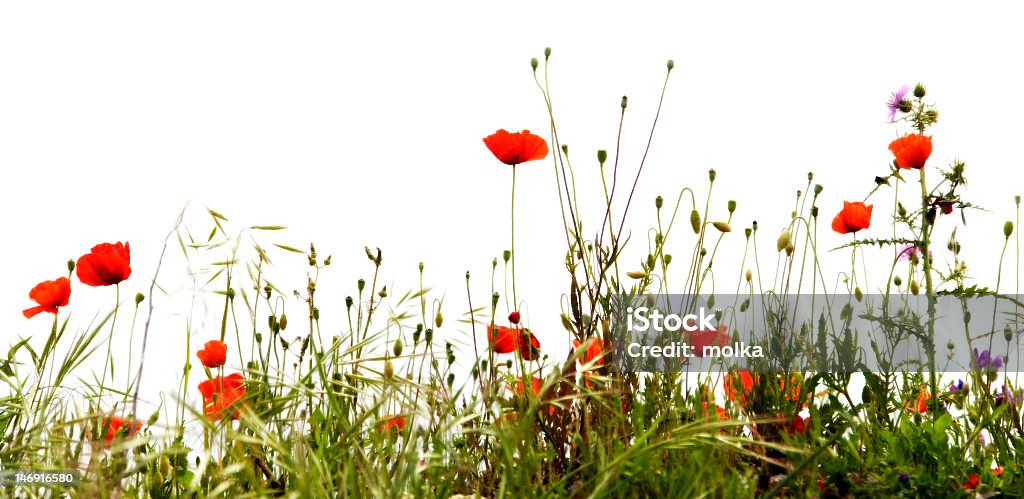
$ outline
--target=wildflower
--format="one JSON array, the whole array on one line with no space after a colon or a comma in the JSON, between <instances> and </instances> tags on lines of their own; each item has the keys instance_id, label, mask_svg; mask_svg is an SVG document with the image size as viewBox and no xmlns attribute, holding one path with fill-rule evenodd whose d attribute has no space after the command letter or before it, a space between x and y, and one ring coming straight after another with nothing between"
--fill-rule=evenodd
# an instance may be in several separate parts
<instances>
[{"instance_id":1,"label":"wildflower","mask_svg":"<svg viewBox=\"0 0 1024 499\"><path fill-rule=\"evenodd\" d=\"M889 111L888 119L890 123L895 122L895 116L897 112L909 112L911 108L911 102L905 98L910 91L909 86L904 85L892 93L886 105Z\"/></svg>"},{"instance_id":2,"label":"wildflower","mask_svg":"<svg viewBox=\"0 0 1024 499\"><path fill-rule=\"evenodd\" d=\"M491 347L496 353L511 353L518 350L523 359L528 360L532 360L540 347L540 342L528 329L522 328L511 328L503 326L491 325L488 329L488 340ZM529 341L524 337L529 335Z\"/></svg>"},{"instance_id":3,"label":"wildflower","mask_svg":"<svg viewBox=\"0 0 1024 499\"><path fill-rule=\"evenodd\" d=\"M516 329L519 342L519 347L518 349L521 357L525 360L532 360L536 358L540 348L540 343L537 337L528 329L523 328L521 329ZM527 336L530 341L527 341Z\"/></svg>"},{"instance_id":4,"label":"wildflower","mask_svg":"<svg viewBox=\"0 0 1024 499\"><path fill-rule=\"evenodd\" d=\"M988 349L984 350L979 354L978 348L974 348L973 350L975 365L980 370L998 370L1002 368L1003 364L1002 358L998 355L993 357Z\"/></svg>"},{"instance_id":5,"label":"wildflower","mask_svg":"<svg viewBox=\"0 0 1024 499\"><path fill-rule=\"evenodd\" d=\"M932 151L932 146L931 137L918 134L909 134L890 143L889 148L894 155L898 167L903 168L918 169L922 168L925 164Z\"/></svg>"},{"instance_id":6,"label":"wildflower","mask_svg":"<svg viewBox=\"0 0 1024 499\"><path fill-rule=\"evenodd\" d=\"M117 284L127 279L131 273L129 244L119 242L115 244L104 243L94 246L89 253L79 258L76 267L77 276L82 283L91 286L107 286Z\"/></svg>"},{"instance_id":7,"label":"wildflower","mask_svg":"<svg viewBox=\"0 0 1024 499\"><path fill-rule=\"evenodd\" d=\"M949 391L954 392L959 392L964 391L966 385L963 379L958 379L957 382L950 385Z\"/></svg>"},{"instance_id":8,"label":"wildflower","mask_svg":"<svg viewBox=\"0 0 1024 499\"><path fill-rule=\"evenodd\" d=\"M918 413L923 414L927 413L928 409L928 401L931 397L931 395L926 389L922 387L919 392L918 396L916 400L916 408Z\"/></svg>"},{"instance_id":9,"label":"wildflower","mask_svg":"<svg viewBox=\"0 0 1024 499\"><path fill-rule=\"evenodd\" d=\"M59 307L68 305L71 291L69 278L61 277L55 280L41 282L32 288L29 293L29 298L40 305L23 310L23 314L26 318L30 318L40 313L45 312L57 314Z\"/></svg>"},{"instance_id":10,"label":"wildflower","mask_svg":"<svg viewBox=\"0 0 1024 499\"><path fill-rule=\"evenodd\" d=\"M906 244L900 251L898 256L898 260L903 261L909 261L915 263L919 260L920 250L915 244Z\"/></svg>"},{"instance_id":11,"label":"wildflower","mask_svg":"<svg viewBox=\"0 0 1024 499\"><path fill-rule=\"evenodd\" d=\"M509 314L508 318L510 323L514 325L518 325L521 319L521 315L519 311L514 311Z\"/></svg>"},{"instance_id":12,"label":"wildflower","mask_svg":"<svg viewBox=\"0 0 1024 499\"><path fill-rule=\"evenodd\" d=\"M900 474L899 478L899 482L903 485L908 485L910 481L910 479L908 473L904 472Z\"/></svg>"},{"instance_id":13,"label":"wildflower","mask_svg":"<svg viewBox=\"0 0 1024 499\"><path fill-rule=\"evenodd\" d=\"M124 436L131 437L141 430L142 424L139 422L132 421L118 416L104 417L101 423L101 428L104 434L107 448L113 443L115 436Z\"/></svg>"},{"instance_id":14,"label":"wildflower","mask_svg":"<svg viewBox=\"0 0 1024 499\"><path fill-rule=\"evenodd\" d=\"M833 221L832 228L835 232L842 234L853 233L870 227L871 215L873 209L873 205L866 205L861 202L852 202L844 201L843 209L837 215Z\"/></svg>"},{"instance_id":15,"label":"wildflower","mask_svg":"<svg viewBox=\"0 0 1024 499\"><path fill-rule=\"evenodd\" d=\"M543 138L532 134L527 130L511 133L502 129L483 139L485 144L498 160L505 164L513 166L524 162L543 159L547 156L549 150L546 142Z\"/></svg>"},{"instance_id":16,"label":"wildflower","mask_svg":"<svg viewBox=\"0 0 1024 499\"><path fill-rule=\"evenodd\" d=\"M1023 400L1024 402L1024 389L1018 389L1016 392L1011 389L1005 384L1001 387L999 394L998 392L995 396L995 404L998 406L1007 403L1011 405L1020 405Z\"/></svg>"},{"instance_id":17,"label":"wildflower","mask_svg":"<svg viewBox=\"0 0 1024 499\"><path fill-rule=\"evenodd\" d=\"M792 433L802 434L806 432L809 427L810 419L806 418L796 415L791 422L787 425L786 429L787 433L794 434Z\"/></svg>"},{"instance_id":18,"label":"wildflower","mask_svg":"<svg viewBox=\"0 0 1024 499\"><path fill-rule=\"evenodd\" d=\"M203 396L204 413L215 421L222 419L223 413L245 397L246 393L244 376L238 372L227 376L218 376L200 383L197 387ZM237 419L240 414L240 407L231 415L231 419Z\"/></svg>"},{"instance_id":19,"label":"wildflower","mask_svg":"<svg viewBox=\"0 0 1024 499\"><path fill-rule=\"evenodd\" d=\"M600 338L594 337L587 340L587 347L580 359L583 364L588 364L595 361L598 364L604 364L604 359L603 355L604 347L604 343ZM578 350L583 344L577 340L572 341L574 348Z\"/></svg>"},{"instance_id":20,"label":"wildflower","mask_svg":"<svg viewBox=\"0 0 1024 499\"><path fill-rule=\"evenodd\" d=\"M217 340L205 342L204 349L198 351L197 356L205 367L210 368L215 368L223 366L226 361L226 350L227 346L224 342Z\"/></svg>"},{"instance_id":21,"label":"wildflower","mask_svg":"<svg viewBox=\"0 0 1024 499\"><path fill-rule=\"evenodd\" d=\"M731 339L726 326L720 325L717 329L697 331L689 333L689 344L692 348L693 355L697 357L702 357L705 349L714 346L721 347L727 344Z\"/></svg>"},{"instance_id":22,"label":"wildflower","mask_svg":"<svg viewBox=\"0 0 1024 499\"><path fill-rule=\"evenodd\" d=\"M754 385L754 378L750 371L745 369L738 369L738 370L728 373L723 377L723 387L726 397L735 403L738 399L741 404L746 402L746 393L750 391ZM737 391L742 390L742 392Z\"/></svg>"},{"instance_id":23,"label":"wildflower","mask_svg":"<svg viewBox=\"0 0 1024 499\"><path fill-rule=\"evenodd\" d=\"M980 477L975 474L969 474L967 480L967 481L962 484L964 489L971 490L976 489L980 482Z\"/></svg>"},{"instance_id":24,"label":"wildflower","mask_svg":"<svg viewBox=\"0 0 1024 499\"><path fill-rule=\"evenodd\" d=\"M528 396L525 391L526 387L522 377L518 377L517 382L506 388L519 396ZM542 379L538 377L532 377L531 384L532 390L529 395L533 396L537 396L541 394Z\"/></svg>"},{"instance_id":25,"label":"wildflower","mask_svg":"<svg viewBox=\"0 0 1024 499\"><path fill-rule=\"evenodd\" d=\"M389 433L393 430L402 431L406 424L406 419L399 415L387 415L382 418L382 423L380 427L381 431L385 433Z\"/></svg>"}]
</instances>

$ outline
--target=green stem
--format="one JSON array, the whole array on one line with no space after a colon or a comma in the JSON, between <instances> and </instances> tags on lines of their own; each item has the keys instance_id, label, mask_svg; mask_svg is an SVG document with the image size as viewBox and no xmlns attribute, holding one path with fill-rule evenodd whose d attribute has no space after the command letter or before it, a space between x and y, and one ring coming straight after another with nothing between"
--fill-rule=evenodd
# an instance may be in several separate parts
<instances>
[{"instance_id":1,"label":"green stem","mask_svg":"<svg viewBox=\"0 0 1024 499\"><path fill-rule=\"evenodd\" d=\"M514 228L515 224L515 197L516 175L516 166L512 164L512 181L511 204L511 257L512 279L513 301L513 311L518 310L518 303L516 290L515 251L515 232Z\"/></svg>"},{"instance_id":2,"label":"green stem","mask_svg":"<svg viewBox=\"0 0 1024 499\"><path fill-rule=\"evenodd\" d=\"M919 169L920 178L922 210L921 217L921 238L922 246L921 250L925 283L926 295L928 302L928 316L927 320L928 332L928 342L926 349L928 364L930 389L933 396L932 400L937 401L937 376L935 370L935 326L936 306L931 269L931 260L929 252L929 241L930 237L928 216L929 202L929 196L927 188L925 171L923 167Z\"/></svg>"}]
</instances>

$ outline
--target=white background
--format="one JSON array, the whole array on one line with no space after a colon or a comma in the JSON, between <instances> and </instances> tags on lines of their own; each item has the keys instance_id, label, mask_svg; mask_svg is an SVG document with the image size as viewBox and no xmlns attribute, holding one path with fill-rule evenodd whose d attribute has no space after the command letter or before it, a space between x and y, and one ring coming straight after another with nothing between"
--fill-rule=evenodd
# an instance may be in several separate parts
<instances>
[{"instance_id":1,"label":"white background","mask_svg":"<svg viewBox=\"0 0 1024 499\"><path fill-rule=\"evenodd\" d=\"M19 2L0 5L0 169L2 225L0 307L3 341L49 332L48 320L22 318L32 285L64 274L65 262L103 241L130 240L134 273L123 289L123 297L146 290L164 237L184 203L223 212L237 228L257 224L288 224L289 231L264 239L335 255L321 286L325 325L336 330L344 297L370 269L362 246L380 246L384 252L384 282L399 292L417 286L416 262L425 261L427 284L444 293L448 332L466 309L463 273L473 272L475 305L488 302L490 261L508 246L509 168L497 162L480 140L498 128L546 133L547 116L527 62L552 46L551 80L561 137L570 148L585 204L600 208L595 150L613 150L621 95L629 95L620 169L630 182L642 152L669 58L676 62L653 147L630 214L634 243L625 266L638 267L657 194L671 200L684 185L706 194L706 170L716 168L715 218L723 218L726 199L737 199L736 232L724 243L716 274L730 291L740 274L741 227L760 221L762 265L774 268L774 243L810 170L823 185L821 226L825 229L844 199L861 200L892 159L886 145L905 130L886 123L885 101L895 87L923 80L941 113L929 173L959 157L968 163L966 196L992 212L971 212L959 233L973 278L994 287L1003 220L1013 217L1013 196L1024 191L1019 153L1024 80L1019 58L1024 39L1016 4L931 2L646 3L521 1L512 3L279 2ZM564 245L551 162L521 165L517 214L519 293L546 352L563 357L570 343L557 318L559 298L568 285L562 265ZM185 262L172 256L160 281L176 298L159 296L147 379L170 390L179 376L190 293ZM71 327L80 329L113 304L113 291L74 284ZM304 287L305 260L277 252L279 284L284 290ZM207 314L197 307L193 344L217 336L217 302ZM873 199L879 237L893 200L888 191ZM684 211L676 254L680 262L692 243ZM822 253L832 274L848 264L849 252ZM823 251L849 240L823 229ZM191 218L197 238L210 231L207 219ZM1012 270L1005 270L1002 290L1014 286Z\"/></svg>"}]
</instances>

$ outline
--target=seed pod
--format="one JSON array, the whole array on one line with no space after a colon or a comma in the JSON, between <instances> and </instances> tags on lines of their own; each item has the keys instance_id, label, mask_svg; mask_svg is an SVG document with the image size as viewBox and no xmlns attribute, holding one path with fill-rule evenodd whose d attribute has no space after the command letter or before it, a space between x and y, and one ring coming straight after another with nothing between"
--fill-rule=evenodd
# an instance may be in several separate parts
<instances>
[{"instance_id":1,"label":"seed pod","mask_svg":"<svg viewBox=\"0 0 1024 499\"><path fill-rule=\"evenodd\" d=\"M402 344L401 338L397 338L393 345L393 352L396 357L400 357L402 355L403 349L403 342Z\"/></svg>"},{"instance_id":2,"label":"seed pod","mask_svg":"<svg viewBox=\"0 0 1024 499\"><path fill-rule=\"evenodd\" d=\"M439 328L442 326L443 322L443 316L441 311L440 308L439 308L436 314L435 319L435 327Z\"/></svg>"},{"instance_id":3,"label":"seed pod","mask_svg":"<svg viewBox=\"0 0 1024 499\"><path fill-rule=\"evenodd\" d=\"M282 315L279 321L280 328L281 330L285 330L287 329L288 321L286 314L282 314Z\"/></svg>"},{"instance_id":4,"label":"seed pod","mask_svg":"<svg viewBox=\"0 0 1024 499\"><path fill-rule=\"evenodd\" d=\"M776 246L778 251L780 252L787 249L787 248L791 243L791 232L787 229L782 232L778 238Z\"/></svg>"},{"instance_id":5,"label":"seed pod","mask_svg":"<svg viewBox=\"0 0 1024 499\"><path fill-rule=\"evenodd\" d=\"M731 232L731 228L729 224L725 222L719 222L713 222L712 225L722 233L726 233Z\"/></svg>"},{"instance_id":6,"label":"seed pod","mask_svg":"<svg viewBox=\"0 0 1024 499\"><path fill-rule=\"evenodd\" d=\"M731 214L735 211L737 206L737 202L734 200L729 200L727 203L728 212Z\"/></svg>"},{"instance_id":7,"label":"seed pod","mask_svg":"<svg viewBox=\"0 0 1024 499\"><path fill-rule=\"evenodd\" d=\"M1004 235L1007 239L1012 235L1013 231L1014 225L1012 221L1007 221L1004 223L1003 230Z\"/></svg>"},{"instance_id":8,"label":"seed pod","mask_svg":"<svg viewBox=\"0 0 1024 499\"><path fill-rule=\"evenodd\" d=\"M902 283L902 278L898 275L893 278L893 283L896 285L894 286L900 287Z\"/></svg>"},{"instance_id":9,"label":"seed pod","mask_svg":"<svg viewBox=\"0 0 1024 499\"><path fill-rule=\"evenodd\" d=\"M390 360L386 360L384 368L384 376L385 380L389 380L393 378L394 374L394 366Z\"/></svg>"},{"instance_id":10,"label":"seed pod","mask_svg":"<svg viewBox=\"0 0 1024 499\"><path fill-rule=\"evenodd\" d=\"M664 256L663 254L663 259L664 263L666 266L670 264L672 260L672 255L670 254L665 254Z\"/></svg>"},{"instance_id":11,"label":"seed pod","mask_svg":"<svg viewBox=\"0 0 1024 499\"><path fill-rule=\"evenodd\" d=\"M655 205L657 209L661 209L663 205L663 199L660 195L656 197L655 201Z\"/></svg>"},{"instance_id":12,"label":"seed pod","mask_svg":"<svg viewBox=\"0 0 1024 499\"><path fill-rule=\"evenodd\" d=\"M1008 324L1004 326L1003 332L1005 341L1009 342L1012 340L1013 334L1011 327Z\"/></svg>"},{"instance_id":13,"label":"seed pod","mask_svg":"<svg viewBox=\"0 0 1024 499\"><path fill-rule=\"evenodd\" d=\"M690 222L692 230L696 234L700 234L701 222L701 218L699 212L695 209L691 211L690 218Z\"/></svg>"},{"instance_id":14,"label":"seed pod","mask_svg":"<svg viewBox=\"0 0 1024 499\"><path fill-rule=\"evenodd\" d=\"M607 151L602 149L601 149L597 151L597 158L600 164L603 165L607 159Z\"/></svg>"}]
</instances>

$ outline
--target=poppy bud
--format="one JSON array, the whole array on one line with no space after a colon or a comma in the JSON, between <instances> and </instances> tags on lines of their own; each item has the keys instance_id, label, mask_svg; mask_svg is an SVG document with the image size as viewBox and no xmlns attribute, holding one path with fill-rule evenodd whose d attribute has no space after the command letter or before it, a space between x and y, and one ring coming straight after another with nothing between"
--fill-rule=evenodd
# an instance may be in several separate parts
<instances>
[{"instance_id":1,"label":"poppy bud","mask_svg":"<svg viewBox=\"0 0 1024 499\"><path fill-rule=\"evenodd\" d=\"M449 373L447 377L447 384L450 390L452 388L455 378L455 377L454 373Z\"/></svg>"},{"instance_id":2,"label":"poppy bud","mask_svg":"<svg viewBox=\"0 0 1024 499\"><path fill-rule=\"evenodd\" d=\"M820 195L820 194L823 190L823 186L820 184L816 184L814 187L814 191L813 191L815 195Z\"/></svg>"},{"instance_id":3,"label":"poppy bud","mask_svg":"<svg viewBox=\"0 0 1024 499\"><path fill-rule=\"evenodd\" d=\"M1009 342L1011 341L1013 336L1012 334L1012 330L1008 324L1004 326L1003 332L1005 341Z\"/></svg>"},{"instance_id":4,"label":"poppy bud","mask_svg":"<svg viewBox=\"0 0 1024 499\"><path fill-rule=\"evenodd\" d=\"M495 292L492 295L492 307L496 306L499 300L499 293Z\"/></svg>"},{"instance_id":5,"label":"poppy bud","mask_svg":"<svg viewBox=\"0 0 1024 499\"><path fill-rule=\"evenodd\" d=\"M562 313L564 314L560 314L561 322L563 326L563 328L567 330L569 333L573 332L573 328L571 322L569 318L566 314Z\"/></svg>"},{"instance_id":6,"label":"poppy bud","mask_svg":"<svg viewBox=\"0 0 1024 499\"><path fill-rule=\"evenodd\" d=\"M350 296L346 296L345 300L346 308L350 310L354 302L353 298Z\"/></svg>"},{"instance_id":7,"label":"poppy bud","mask_svg":"<svg viewBox=\"0 0 1024 499\"><path fill-rule=\"evenodd\" d=\"M535 72L538 67L539 65L539 62L537 58L531 58L530 63L531 67Z\"/></svg>"},{"instance_id":8,"label":"poppy bud","mask_svg":"<svg viewBox=\"0 0 1024 499\"><path fill-rule=\"evenodd\" d=\"M795 251L795 247L793 243L791 241L786 247L785 249L787 256L792 256L793 252Z\"/></svg>"},{"instance_id":9,"label":"poppy bud","mask_svg":"<svg viewBox=\"0 0 1024 499\"><path fill-rule=\"evenodd\" d=\"M707 255L707 249L704 247L702 247L699 253L701 257L703 257Z\"/></svg>"},{"instance_id":10,"label":"poppy bud","mask_svg":"<svg viewBox=\"0 0 1024 499\"><path fill-rule=\"evenodd\" d=\"M919 283L915 280L911 280L910 285L910 290L913 295L918 295L920 290L920 288Z\"/></svg>"},{"instance_id":11,"label":"poppy bud","mask_svg":"<svg viewBox=\"0 0 1024 499\"><path fill-rule=\"evenodd\" d=\"M390 380L394 375L394 366L390 360L386 360L384 368L384 376L385 380Z\"/></svg>"},{"instance_id":12,"label":"poppy bud","mask_svg":"<svg viewBox=\"0 0 1024 499\"><path fill-rule=\"evenodd\" d=\"M278 322L281 330L286 330L288 323L287 317L286 314L283 314Z\"/></svg>"},{"instance_id":13,"label":"poppy bud","mask_svg":"<svg viewBox=\"0 0 1024 499\"><path fill-rule=\"evenodd\" d=\"M514 325L518 325L520 321L521 317L520 312L516 311L514 311L509 314L508 319L510 323Z\"/></svg>"},{"instance_id":14,"label":"poppy bud","mask_svg":"<svg viewBox=\"0 0 1024 499\"><path fill-rule=\"evenodd\" d=\"M430 343L432 342L433 334L433 328L429 328L425 330L425 334L424 338L425 342L429 344Z\"/></svg>"},{"instance_id":15,"label":"poppy bud","mask_svg":"<svg viewBox=\"0 0 1024 499\"><path fill-rule=\"evenodd\" d=\"M858 302L862 302L863 300L863 293L860 287L855 287L854 295Z\"/></svg>"},{"instance_id":16,"label":"poppy bud","mask_svg":"<svg viewBox=\"0 0 1024 499\"><path fill-rule=\"evenodd\" d=\"M396 357L400 357L403 351L403 342L402 344L401 338L397 338L393 345L393 352Z\"/></svg>"},{"instance_id":17,"label":"poppy bud","mask_svg":"<svg viewBox=\"0 0 1024 499\"><path fill-rule=\"evenodd\" d=\"M508 263L511 257L511 251L509 250L504 250L503 253L503 259L504 263Z\"/></svg>"},{"instance_id":18,"label":"poppy bud","mask_svg":"<svg viewBox=\"0 0 1024 499\"><path fill-rule=\"evenodd\" d=\"M748 268L745 273L745 278L748 283L751 282L752 282L752 270L749 268Z\"/></svg>"},{"instance_id":19,"label":"poppy bud","mask_svg":"<svg viewBox=\"0 0 1024 499\"><path fill-rule=\"evenodd\" d=\"M735 200L729 200L727 204L727 208L729 213L731 214L736 210L737 204Z\"/></svg>"},{"instance_id":20,"label":"poppy bud","mask_svg":"<svg viewBox=\"0 0 1024 499\"><path fill-rule=\"evenodd\" d=\"M620 106L623 110L626 109L627 105L627 96L623 96L621 100Z\"/></svg>"},{"instance_id":21,"label":"poppy bud","mask_svg":"<svg viewBox=\"0 0 1024 499\"><path fill-rule=\"evenodd\" d=\"M900 287L902 283L902 278L898 275L893 278L893 283L896 285L894 286Z\"/></svg>"},{"instance_id":22,"label":"poppy bud","mask_svg":"<svg viewBox=\"0 0 1024 499\"><path fill-rule=\"evenodd\" d=\"M414 344L418 344L419 341L423 330L423 324L422 323L418 324L413 334Z\"/></svg>"},{"instance_id":23,"label":"poppy bud","mask_svg":"<svg viewBox=\"0 0 1024 499\"><path fill-rule=\"evenodd\" d=\"M74 260L68 260L67 265L68 271L70 272L74 272L76 264Z\"/></svg>"},{"instance_id":24,"label":"poppy bud","mask_svg":"<svg viewBox=\"0 0 1024 499\"><path fill-rule=\"evenodd\" d=\"M1020 195L1016 195L1014 198L1015 202L1015 205L1019 206L1021 202L1021 197Z\"/></svg>"},{"instance_id":25,"label":"poppy bud","mask_svg":"<svg viewBox=\"0 0 1024 499\"><path fill-rule=\"evenodd\" d=\"M691 213L690 218L690 222L692 230L696 234L700 234L701 224L701 218L699 213L695 208Z\"/></svg>"},{"instance_id":26,"label":"poppy bud","mask_svg":"<svg viewBox=\"0 0 1024 499\"><path fill-rule=\"evenodd\" d=\"M1014 226L1012 221L1006 221L1003 227L1003 231L1004 235L1007 239L1012 235Z\"/></svg>"},{"instance_id":27,"label":"poppy bud","mask_svg":"<svg viewBox=\"0 0 1024 499\"><path fill-rule=\"evenodd\" d=\"M787 229L782 232L778 238L776 246L777 247L777 251L781 252L789 246L791 242L791 232Z\"/></svg>"},{"instance_id":28,"label":"poppy bud","mask_svg":"<svg viewBox=\"0 0 1024 499\"><path fill-rule=\"evenodd\" d=\"M647 276L647 273L642 271L627 271L626 273L628 277L632 278L633 279L642 279Z\"/></svg>"},{"instance_id":29,"label":"poppy bud","mask_svg":"<svg viewBox=\"0 0 1024 499\"><path fill-rule=\"evenodd\" d=\"M713 168L708 171L709 180L710 182L714 182L717 176L717 172Z\"/></svg>"},{"instance_id":30,"label":"poppy bud","mask_svg":"<svg viewBox=\"0 0 1024 499\"><path fill-rule=\"evenodd\" d=\"M673 68L674 70L674 60L669 59L667 62L667 67L668 71L671 71Z\"/></svg>"},{"instance_id":31,"label":"poppy bud","mask_svg":"<svg viewBox=\"0 0 1024 499\"><path fill-rule=\"evenodd\" d=\"M607 159L607 151L600 148L597 152L597 158L600 164L603 165Z\"/></svg>"},{"instance_id":32,"label":"poppy bud","mask_svg":"<svg viewBox=\"0 0 1024 499\"><path fill-rule=\"evenodd\" d=\"M914 88L913 95L917 98L923 98L926 94L926 90L925 86L921 83L917 83Z\"/></svg>"},{"instance_id":33,"label":"poppy bud","mask_svg":"<svg viewBox=\"0 0 1024 499\"><path fill-rule=\"evenodd\" d=\"M511 359L509 359L505 361L506 369L512 369L513 364Z\"/></svg>"},{"instance_id":34,"label":"poppy bud","mask_svg":"<svg viewBox=\"0 0 1024 499\"><path fill-rule=\"evenodd\" d=\"M752 230L756 232L757 229L758 231L758 223L756 220L752 222Z\"/></svg>"},{"instance_id":35,"label":"poppy bud","mask_svg":"<svg viewBox=\"0 0 1024 499\"><path fill-rule=\"evenodd\" d=\"M811 214L812 218L817 218L818 216L819 210L817 206L812 206L811 210Z\"/></svg>"},{"instance_id":36,"label":"poppy bud","mask_svg":"<svg viewBox=\"0 0 1024 499\"><path fill-rule=\"evenodd\" d=\"M731 232L731 228L728 223L718 221L720 222L713 222L712 225L721 232L726 233Z\"/></svg>"},{"instance_id":37,"label":"poppy bud","mask_svg":"<svg viewBox=\"0 0 1024 499\"><path fill-rule=\"evenodd\" d=\"M418 263L418 270L421 272L423 272L424 268L424 264L422 261Z\"/></svg>"},{"instance_id":38,"label":"poppy bud","mask_svg":"<svg viewBox=\"0 0 1024 499\"><path fill-rule=\"evenodd\" d=\"M552 51L550 47L545 47L544 52L544 54L545 58L549 58L551 54Z\"/></svg>"},{"instance_id":39,"label":"poppy bud","mask_svg":"<svg viewBox=\"0 0 1024 499\"><path fill-rule=\"evenodd\" d=\"M384 298L388 297L387 296L386 286L385 286L381 288L382 289L378 292L378 296L383 299Z\"/></svg>"},{"instance_id":40,"label":"poppy bud","mask_svg":"<svg viewBox=\"0 0 1024 499\"><path fill-rule=\"evenodd\" d=\"M436 314L435 319L435 327L439 328L442 326L443 322L443 316L441 311L440 308L439 308Z\"/></svg>"},{"instance_id":41,"label":"poppy bud","mask_svg":"<svg viewBox=\"0 0 1024 499\"><path fill-rule=\"evenodd\" d=\"M663 205L663 199L660 195L656 197L655 201L655 205L657 209L661 209Z\"/></svg>"},{"instance_id":42,"label":"poppy bud","mask_svg":"<svg viewBox=\"0 0 1024 499\"><path fill-rule=\"evenodd\" d=\"M952 340L948 340L946 345L948 350L954 350L955 346L953 341Z\"/></svg>"},{"instance_id":43,"label":"poppy bud","mask_svg":"<svg viewBox=\"0 0 1024 499\"><path fill-rule=\"evenodd\" d=\"M137 307L143 301L144 301L145 296L141 293L137 293L135 297L135 302Z\"/></svg>"},{"instance_id":44,"label":"poppy bud","mask_svg":"<svg viewBox=\"0 0 1024 499\"><path fill-rule=\"evenodd\" d=\"M672 255L670 254L665 254L664 256L663 254L663 259L664 263L666 266L670 264L672 260Z\"/></svg>"}]
</instances>

